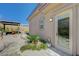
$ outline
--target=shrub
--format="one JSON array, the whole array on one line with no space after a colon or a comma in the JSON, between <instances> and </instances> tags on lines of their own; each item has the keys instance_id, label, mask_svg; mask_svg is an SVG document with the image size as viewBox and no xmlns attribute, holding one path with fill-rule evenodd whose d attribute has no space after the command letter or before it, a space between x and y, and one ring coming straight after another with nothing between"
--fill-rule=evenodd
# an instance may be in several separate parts
<instances>
[{"instance_id":1,"label":"shrub","mask_svg":"<svg viewBox=\"0 0 79 59\"><path fill-rule=\"evenodd\" d=\"M22 52L23 52L28 49L30 49L30 45L25 45L21 47L20 50Z\"/></svg>"},{"instance_id":2,"label":"shrub","mask_svg":"<svg viewBox=\"0 0 79 59\"><path fill-rule=\"evenodd\" d=\"M47 45L43 43L40 45L41 50L42 49L46 49L47 47Z\"/></svg>"},{"instance_id":3,"label":"shrub","mask_svg":"<svg viewBox=\"0 0 79 59\"><path fill-rule=\"evenodd\" d=\"M39 40L43 43L47 43L45 40L41 39Z\"/></svg>"},{"instance_id":4,"label":"shrub","mask_svg":"<svg viewBox=\"0 0 79 59\"><path fill-rule=\"evenodd\" d=\"M20 49L21 52L24 52L26 50L37 50L46 49L47 47L47 45L43 43L39 45L38 46L34 44L30 44L22 46Z\"/></svg>"},{"instance_id":5,"label":"shrub","mask_svg":"<svg viewBox=\"0 0 79 59\"><path fill-rule=\"evenodd\" d=\"M29 35L28 34L27 39L31 40L29 41L35 44L37 44L38 40L40 40L40 37L37 35Z\"/></svg>"},{"instance_id":6,"label":"shrub","mask_svg":"<svg viewBox=\"0 0 79 59\"><path fill-rule=\"evenodd\" d=\"M30 48L30 49L35 50L37 49L36 45L32 44Z\"/></svg>"},{"instance_id":7,"label":"shrub","mask_svg":"<svg viewBox=\"0 0 79 59\"><path fill-rule=\"evenodd\" d=\"M21 52L25 51L26 50L37 50L46 49L47 47L46 41L43 40L39 37L41 36L35 35L28 35L27 38L29 39L28 44L29 45L25 45L20 48Z\"/></svg>"}]
</instances>

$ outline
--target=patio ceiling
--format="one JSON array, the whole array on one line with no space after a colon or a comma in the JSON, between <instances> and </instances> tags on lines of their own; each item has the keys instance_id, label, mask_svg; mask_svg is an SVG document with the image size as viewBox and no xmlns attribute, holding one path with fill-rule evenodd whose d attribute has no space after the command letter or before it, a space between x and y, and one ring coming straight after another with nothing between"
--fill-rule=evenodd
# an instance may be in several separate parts
<instances>
[{"instance_id":1,"label":"patio ceiling","mask_svg":"<svg viewBox=\"0 0 79 59\"><path fill-rule=\"evenodd\" d=\"M0 23L7 25L17 25L15 26L20 25L20 23L14 22L10 22L4 21L0 21Z\"/></svg>"}]
</instances>

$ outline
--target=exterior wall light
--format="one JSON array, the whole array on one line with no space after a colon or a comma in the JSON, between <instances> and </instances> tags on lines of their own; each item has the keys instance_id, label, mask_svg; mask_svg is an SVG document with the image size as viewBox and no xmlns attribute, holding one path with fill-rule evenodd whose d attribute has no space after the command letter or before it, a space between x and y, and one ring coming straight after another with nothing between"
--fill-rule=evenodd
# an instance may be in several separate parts
<instances>
[{"instance_id":1,"label":"exterior wall light","mask_svg":"<svg viewBox=\"0 0 79 59\"><path fill-rule=\"evenodd\" d=\"M54 19L49 19L50 22L54 21L52 20Z\"/></svg>"}]
</instances>

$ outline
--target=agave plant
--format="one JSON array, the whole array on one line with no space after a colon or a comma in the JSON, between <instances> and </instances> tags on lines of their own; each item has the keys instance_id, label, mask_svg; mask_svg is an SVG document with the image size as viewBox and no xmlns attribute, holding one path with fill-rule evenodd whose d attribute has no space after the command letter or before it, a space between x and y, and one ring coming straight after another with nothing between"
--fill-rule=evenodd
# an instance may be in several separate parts
<instances>
[{"instance_id":1,"label":"agave plant","mask_svg":"<svg viewBox=\"0 0 79 59\"><path fill-rule=\"evenodd\" d=\"M28 35L27 38L28 39L34 44L37 44L40 39L40 36L36 35Z\"/></svg>"}]
</instances>

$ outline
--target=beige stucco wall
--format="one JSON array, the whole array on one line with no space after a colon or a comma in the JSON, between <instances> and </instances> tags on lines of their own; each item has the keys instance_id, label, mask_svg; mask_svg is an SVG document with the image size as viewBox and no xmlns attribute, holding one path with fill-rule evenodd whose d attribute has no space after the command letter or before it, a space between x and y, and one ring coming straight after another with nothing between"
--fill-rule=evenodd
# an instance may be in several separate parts
<instances>
[{"instance_id":1,"label":"beige stucco wall","mask_svg":"<svg viewBox=\"0 0 79 59\"><path fill-rule=\"evenodd\" d=\"M34 35L39 34L39 21L40 17L39 16L35 16L37 17L33 18L33 20L30 20L29 26L29 30L31 34L36 34Z\"/></svg>"},{"instance_id":2,"label":"beige stucco wall","mask_svg":"<svg viewBox=\"0 0 79 59\"><path fill-rule=\"evenodd\" d=\"M75 18L77 20L76 23L77 24L76 27L77 27L76 32L77 34L76 37L77 35L76 40L76 46L77 52L76 50L78 56L79 54L79 3L76 7ZM74 30L75 30L75 29L74 28Z\"/></svg>"}]
</instances>

